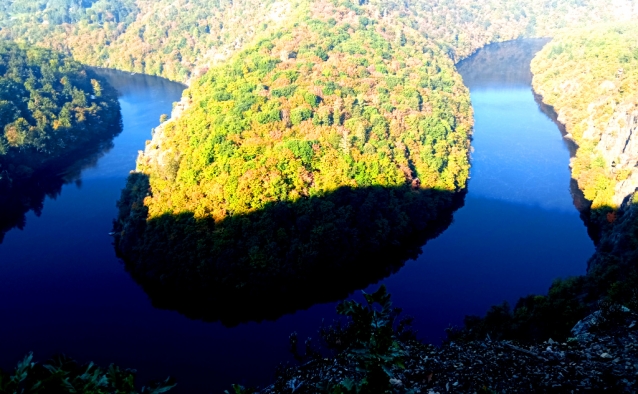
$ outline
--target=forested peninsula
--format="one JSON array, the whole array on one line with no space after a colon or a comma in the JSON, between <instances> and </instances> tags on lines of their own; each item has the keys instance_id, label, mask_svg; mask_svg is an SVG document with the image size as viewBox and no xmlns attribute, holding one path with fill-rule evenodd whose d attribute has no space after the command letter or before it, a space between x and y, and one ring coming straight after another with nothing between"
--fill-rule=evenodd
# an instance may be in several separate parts
<instances>
[{"instance_id":1,"label":"forested peninsula","mask_svg":"<svg viewBox=\"0 0 638 394\"><path fill-rule=\"evenodd\" d=\"M70 54L82 63L162 76L190 84L170 118L162 118L122 193L114 226L115 248L129 271L159 307L175 309L190 317L233 324L276 317L319 302L338 299L391 273L451 223L453 211L461 206L468 181L473 120L469 94L453 64L488 43L524 37L556 36L533 61L534 88L539 100L552 107L577 148L571 165L573 177L588 203L582 214L594 232L597 248L586 276L557 280L547 295L524 296L512 310L506 305L493 307L484 318L467 317L465 329L449 331L449 342L439 349L418 343L398 319L384 290L364 297L368 305L345 301L338 311L351 319L346 326L321 330L335 357L326 359L309 347L302 368L281 369L272 388L284 392L299 389L303 370L307 392L344 392L382 386L387 392L426 388L479 390L524 388L547 391L561 387L607 390L631 389L635 355L635 314L620 307L638 310L638 213L636 209L636 100L637 28L616 22L636 17L635 2L570 1L536 2L463 2L315 1L279 2L180 0L56 1L9 1L0 5L0 36ZM116 96L86 68L48 50L5 44L6 95L1 103L4 129L0 149L4 187L13 187L52 163L63 163L64 152L94 140L88 131L117 130ZM601 309L586 329L571 331L577 321L588 321L594 309ZM534 343L525 349L503 339ZM263 305L278 305L265 315ZM457 364L473 365L467 374Z\"/></svg>"},{"instance_id":2,"label":"forested peninsula","mask_svg":"<svg viewBox=\"0 0 638 394\"><path fill-rule=\"evenodd\" d=\"M116 92L93 72L66 56L41 48L26 47L4 41L0 45L0 158L0 198L3 208L0 217L0 229L2 233L15 226L23 226L24 213L31 209L39 212L45 196L57 193L64 182L72 179L78 168L90 162L95 156L108 147L113 137L121 131L121 114Z\"/></svg>"},{"instance_id":3,"label":"forested peninsula","mask_svg":"<svg viewBox=\"0 0 638 394\"><path fill-rule=\"evenodd\" d=\"M408 16L398 8L380 9L380 4L298 3L273 32L266 29L225 61L193 81L171 119L159 126L138 161L137 173L132 175L119 203L120 214L115 226L117 252L128 262L127 267L159 305L205 319L223 319L224 311L209 313L182 309L204 293L216 300L225 290L251 298L277 289L289 295L319 272L335 274L345 267L362 267L365 257L405 242L416 235L423 241L443 228L467 179L471 112L468 99L451 61L496 38L484 34L470 45L453 46L443 30L454 25L440 24L425 35L418 10ZM561 27L583 25L580 18L538 20L523 32L501 26L497 39L531 35ZM586 198L594 201L593 209L601 204L592 191L601 195L613 178L598 177L593 189L580 180ZM534 62L535 85L541 95L542 59L558 56L553 43L540 53ZM598 1L560 11L562 16L598 12ZM600 11L594 20L623 19L635 11L628 2L623 16ZM586 310L581 304L561 323L561 332ZM545 309L543 298L526 297L528 310ZM574 291L570 280L556 283L555 291ZM388 270L377 267L369 280L387 275ZM573 162L577 164L588 148L580 148ZM541 13L530 4L524 15ZM185 300L160 294L189 294ZM549 315L555 317L559 309L553 308ZM247 319L264 317L247 313ZM494 7L507 15L506 8ZM339 280L350 281L345 273ZM591 292L592 300L601 293Z\"/></svg>"},{"instance_id":4,"label":"forested peninsula","mask_svg":"<svg viewBox=\"0 0 638 394\"><path fill-rule=\"evenodd\" d=\"M326 2L316 2L300 7L298 21L277 33L264 37L223 65L211 69L185 92L186 107L177 118L160 125L138 162L138 167L120 201L120 217L116 225L116 245L132 272L163 285L165 292L172 287L208 289L221 296L225 291L263 297L287 288L281 302L297 292L309 294L324 280L353 283L363 269L382 272L393 264L376 268L372 259L365 259L416 237L424 242L425 233L437 233L441 222L447 223L458 193L465 188L469 168L468 153L472 118L468 94L449 59L408 26L391 26L371 19L369 7L336 7Z\"/></svg>"}]
</instances>

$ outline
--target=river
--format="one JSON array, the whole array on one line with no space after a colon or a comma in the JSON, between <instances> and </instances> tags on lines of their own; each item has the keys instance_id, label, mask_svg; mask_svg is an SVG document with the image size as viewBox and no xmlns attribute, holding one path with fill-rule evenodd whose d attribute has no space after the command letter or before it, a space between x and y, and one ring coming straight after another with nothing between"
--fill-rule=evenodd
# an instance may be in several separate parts
<instances>
[{"instance_id":1,"label":"river","mask_svg":"<svg viewBox=\"0 0 638 394\"><path fill-rule=\"evenodd\" d=\"M335 317L335 303L320 304L273 321L247 323L232 327L190 319L174 311L156 309L142 289L131 278L115 255L109 231L117 212L115 205L128 173L135 165L135 158L163 113L170 113L172 102L178 101L185 86L154 77L104 70L100 71L120 93L124 129L109 148L55 190L46 190L40 216L31 211L26 214L24 228L8 230L0 247L0 368L9 369L30 350L40 361L62 351L75 359L138 369L140 382L174 376L179 384L174 393L220 393L234 383L265 385L271 380L277 363L288 361L288 335L295 330L301 339L315 335L324 318L329 321ZM540 110L530 88L529 60L545 41L527 40L488 46L457 66L470 90L475 114L471 178L464 206L454 213L454 221L444 233L425 244L419 257L406 263L398 272L380 281L388 286L395 305L416 318L415 325L420 337L438 344L448 325L460 325L465 314L482 314L492 305L506 300L513 304L519 296L545 292L555 277L582 274L594 248L570 196L569 149L555 124Z\"/></svg>"}]
</instances>

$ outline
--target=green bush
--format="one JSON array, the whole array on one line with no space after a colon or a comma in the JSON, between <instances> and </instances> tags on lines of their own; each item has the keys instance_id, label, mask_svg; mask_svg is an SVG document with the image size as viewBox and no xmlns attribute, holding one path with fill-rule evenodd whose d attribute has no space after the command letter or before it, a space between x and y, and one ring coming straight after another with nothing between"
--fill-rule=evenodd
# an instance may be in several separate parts
<instances>
[{"instance_id":1,"label":"green bush","mask_svg":"<svg viewBox=\"0 0 638 394\"><path fill-rule=\"evenodd\" d=\"M292 110L290 114L290 119L293 125L298 125L305 120L310 119L312 116L312 111L309 109L304 107L300 107Z\"/></svg>"},{"instance_id":2,"label":"green bush","mask_svg":"<svg viewBox=\"0 0 638 394\"><path fill-rule=\"evenodd\" d=\"M297 87L296 85L289 85L284 87L275 89L272 90L272 96L277 98L282 97L290 98L295 92Z\"/></svg>"},{"instance_id":3,"label":"green bush","mask_svg":"<svg viewBox=\"0 0 638 394\"><path fill-rule=\"evenodd\" d=\"M0 370L0 393L58 394L62 393L87 394L159 394L167 392L173 388L175 384L172 379L168 378L162 382L152 384L138 391L135 386L135 370L121 369L112 363L106 370L92 363L81 365L66 356L59 356L55 357L44 364L33 363L33 356L30 352L16 367L12 375Z\"/></svg>"}]
</instances>

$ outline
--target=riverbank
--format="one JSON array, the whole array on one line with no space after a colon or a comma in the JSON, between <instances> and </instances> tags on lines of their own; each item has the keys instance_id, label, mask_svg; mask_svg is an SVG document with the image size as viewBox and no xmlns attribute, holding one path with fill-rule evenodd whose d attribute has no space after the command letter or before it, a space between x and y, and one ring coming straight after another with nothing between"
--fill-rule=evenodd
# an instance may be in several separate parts
<instances>
[{"instance_id":1,"label":"riverbank","mask_svg":"<svg viewBox=\"0 0 638 394\"><path fill-rule=\"evenodd\" d=\"M466 335L475 339L487 334L510 339L545 339L550 336L567 337L569 327L588 314L602 299L638 310L638 266L638 215L635 170L636 159L635 144L635 83L636 57L628 56L634 45L630 38L637 36L634 26L620 24L598 26L584 30L562 34L541 50L532 62L533 87L541 109L555 121L572 147L571 169L574 201L596 246L596 251L587 262L587 275L555 281L547 295L522 297L512 311L505 307L494 307L482 318L466 319ZM605 57L600 56L601 48L609 48Z\"/></svg>"},{"instance_id":2,"label":"riverbank","mask_svg":"<svg viewBox=\"0 0 638 394\"><path fill-rule=\"evenodd\" d=\"M293 330L303 338L313 334L323 318L329 321L334 317L334 304L318 304L272 322L250 323L231 328L219 324L191 320L177 313L161 309L131 278L116 258L108 234L111 221L117 214L114 204L130 170L135 164L135 156L162 113L170 113L172 101L178 101L183 87L155 77L112 72L110 82L119 90L125 129L114 142L114 148L98 160L97 166L82 172L82 188L66 186L56 199L46 199L42 218L30 216L24 231L10 231L2 247L0 306L4 314L14 317L0 328L0 333L13 341L2 344L3 368L8 369L29 350L44 358L62 350L84 361L93 360L103 365L114 362L125 367L139 368L141 380L174 376L179 382L175 393L223 392L233 382L264 386L271 382L274 365L287 360L286 339ZM522 155L517 151L509 156L491 154L505 151L499 143L507 130L519 140L529 129L504 126L502 134L482 133L488 129L475 128L474 138L476 148L471 185L465 207L454 214L454 222L449 229L427 245L416 261L408 261L400 271L383 280L406 312L419 318L417 329L423 337L435 342L449 323L460 324L464 314L482 313L493 303L532 291L543 292L553 277L578 273L586 259L574 254L579 245L573 238L588 246L589 240L573 210L567 189L569 174L559 178L555 167L546 166L548 173L536 174L544 179L555 176L556 190L560 193L564 213L522 204L516 197L523 195L541 202L546 194L530 194L517 188L523 183L499 183L491 195L483 194L491 182ZM553 142L562 167L567 168L567 152L560 150L561 141L545 140L537 143L547 153L547 145ZM530 157L532 162L520 163L515 169L525 169L547 157ZM536 106L532 101L518 112L537 113ZM528 174L510 171L507 180L523 178ZM551 241L551 255L537 245ZM502 112L496 112L488 117L502 122ZM553 126L544 135L557 135ZM520 91L529 92L529 86L521 86ZM192 361L175 365L177 359ZM521 117L509 116L517 122L521 124ZM483 69L495 70L488 62Z\"/></svg>"}]
</instances>

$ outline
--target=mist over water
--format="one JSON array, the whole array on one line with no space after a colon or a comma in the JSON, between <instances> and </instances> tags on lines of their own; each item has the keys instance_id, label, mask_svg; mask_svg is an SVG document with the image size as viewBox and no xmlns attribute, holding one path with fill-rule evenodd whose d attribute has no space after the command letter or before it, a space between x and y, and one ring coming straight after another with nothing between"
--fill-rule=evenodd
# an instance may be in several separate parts
<instances>
[{"instance_id":1,"label":"mist over water","mask_svg":"<svg viewBox=\"0 0 638 394\"><path fill-rule=\"evenodd\" d=\"M277 363L288 361L288 335L295 330L301 339L314 335L324 319L329 323L335 316L335 303L320 304L279 318L275 322L248 323L229 328L221 324L191 320L177 312L157 309L116 258L108 233L117 214L115 204L129 172L135 167L135 159L162 114L170 114L172 102L179 100L184 86L160 78L100 70L120 92L124 129L108 152L80 175L81 182L66 184L56 198L46 198L40 218L29 212L24 230L10 230L0 246L0 336L0 367L9 369L30 350L39 361L61 351L81 361L94 361L105 366L112 362L139 371L140 382L174 376L179 383L176 393L221 392L233 383L263 386L271 381ZM442 235L426 244L420 256L380 283L368 287L371 292L384 282L392 294L394 304L416 318L415 325L421 338L438 343L448 325L461 323L465 314L483 314L490 305L531 293L544 293L555 277L585 273L586 261L594 249L570 197L569 153L556 126L537 107L530 86L529 61L544 42L532 40L491 45L457 66L471 92L476 121L474 133L471 178L464 206L454 213L454 221ZM358 291L353 298L362 299Z\"/></svg>"}]
</instances>

